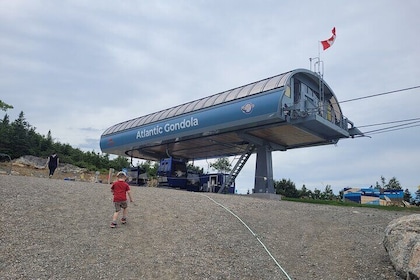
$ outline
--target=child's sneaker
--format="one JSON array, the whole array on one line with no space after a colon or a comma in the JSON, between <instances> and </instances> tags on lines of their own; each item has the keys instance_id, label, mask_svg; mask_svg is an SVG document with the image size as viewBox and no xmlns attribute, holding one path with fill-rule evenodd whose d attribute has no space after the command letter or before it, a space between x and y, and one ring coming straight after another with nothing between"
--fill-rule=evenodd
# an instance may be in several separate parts
<instances>
[{"instance_id":1,"label":"child's sneaker","mask_svg":"<svg viewBox=\"0 0 420 280\"><path fill-rule=\"evenodd\" d=\"M110 225L111 228L114 228L118 225L114 222L112 222Z\"/></svg>"},{"instance_id":2,"label":"child's sneaker","mask_svg":"<svg viewBox=\"0 0 420 280\"><path fill-rule=\"evenodd\" d=\"M126 218L122 218L121 221L122 224L126 224L127 220Z\"/></svg>"}]
</instances>

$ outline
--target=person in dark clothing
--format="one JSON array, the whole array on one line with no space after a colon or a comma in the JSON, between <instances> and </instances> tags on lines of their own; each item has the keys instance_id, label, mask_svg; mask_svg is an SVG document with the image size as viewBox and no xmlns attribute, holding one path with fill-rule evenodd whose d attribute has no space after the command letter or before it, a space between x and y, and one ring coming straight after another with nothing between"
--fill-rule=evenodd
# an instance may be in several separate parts
<instances>
[{"instance_id":1,"label":"person in dark clothing","mask_svg":"<svg viewBox=\"0 0 420 280\"><path fill-rule=\"evenodd\" d=\"M48 166L49 170L49 177L51 178L54 174L55 171L59 164L59 160L58 156L55 151L50 157L49 155L46 165Z\"/></svg>"}]
</instances>

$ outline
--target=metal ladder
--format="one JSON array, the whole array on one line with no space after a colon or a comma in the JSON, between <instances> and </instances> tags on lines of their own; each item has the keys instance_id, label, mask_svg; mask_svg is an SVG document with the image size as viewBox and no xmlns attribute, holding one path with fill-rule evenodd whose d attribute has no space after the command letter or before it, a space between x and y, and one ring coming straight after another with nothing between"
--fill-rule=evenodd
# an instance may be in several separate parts
<instances>
[{"instance_id":1,"label":"metal ladder","mask_svg":"<svg viewBox=\"0 0 420 280\"><path fill-rule=\"evenodd\" d=\"M224 182L218 192L219 193L223 193L226 187L231 185L239 174L241 170L246 163L249 158L252 154L255 149L255 144L249 143L245 150L245 151L241 156L230 173L228 177Z\"/></svg>"}]
</instances>

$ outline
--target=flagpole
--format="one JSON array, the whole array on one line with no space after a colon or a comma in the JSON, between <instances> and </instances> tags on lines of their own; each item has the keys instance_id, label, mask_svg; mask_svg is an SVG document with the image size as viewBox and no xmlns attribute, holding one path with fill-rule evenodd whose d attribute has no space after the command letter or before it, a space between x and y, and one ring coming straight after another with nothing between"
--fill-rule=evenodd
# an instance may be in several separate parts
<instances>
[{"instance_id":1,"label":"flagpole","mask_svg":"<svg viewBox=\"0 0 420 280\"><path fill-rule=\"evenodd\" d=\"M322 84L323 74L321 71L321 63L323 63L321 59L321 54L320 49L321 41L318 41L318 66L319 84L320 104L322 114L323 116L324 103L324 99L323 88Z\"/></svg>"},{"instance_id":2,"label":"flagpole","mask_svg":"<svg viewBox=\"0 0 420 280\"><path fill-rule=\"evenodd\" d=\"M319 61L318 59L319 63L321 60L320 47L321 41L318 41L318 57Z\"/></svg>"},{"instance_id":3,"label":"flagpole","mask_svg":"<svg viewBox=\"0 0 420 280\"><path fill-rule=\"evenodd\" d=\"M323 50L325 50L331 46L334 42L336 37L336 32L335 27L333 27L332 32L332 36L328 39L323 41L319 41L318 44L318 63L319 87L319 94L320 94L319 98L320 100L321 114L324 115L324 111L325 107L324 100L325 99L324 92L323 77L324 71L323 67L324 65L322 60L321 59L320 44L324 45L323 46Z\"/></svg>"}]
</instances>

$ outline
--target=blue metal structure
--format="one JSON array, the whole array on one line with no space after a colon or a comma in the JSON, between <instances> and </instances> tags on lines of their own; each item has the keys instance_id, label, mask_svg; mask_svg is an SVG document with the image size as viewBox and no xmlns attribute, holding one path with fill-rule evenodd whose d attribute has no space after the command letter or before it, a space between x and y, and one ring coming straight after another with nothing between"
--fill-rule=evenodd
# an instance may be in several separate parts
<instances>
[{"instance_id":1,"label":"blue metal structure","mask_svg":"<svg viewBox=\"0 0 420 280\"><path fill-rule=\"evenodd\" d=\"M298 69L177 106L113 125L101 135L100 146L103 152L113 154L157 161L161 159L171 157L187 160L195 160L242 155L231 174L233 181L251 154L257 152L254 192L263 192L274 193L271 152L318 145L335 144L342 138L348 138L361 133L343 114L335 95L319 74L305 69ZM225 182L230 185L232 180Z\"/></svg>"},{"instance_id":2,"label":"blue metal structure","mask_svg":"<svg viewBox=\"0 0 420 280\"><path fill-rule=\"evenodd\" d=\"M187 189L187 169L185 161L183 160L171 158L164 158L166 159L161 159L160 164L157 171L158 178L158 182L160 186L170 187L174 187L183 189Z\"/></svg>"},{"instance_id":3,"label":"blue metal structure","mask_svg":"<svg viewBox=\"0 0 420 280\"><path fill-rule=\"evenodd\" d=\"M203 187L207 187L207 190L203 188L203 191L214 192L219 192L223 185L226 185L227 181L229 177L229 174L221 173L210 173L208 174L204 174L200 176L200 182ZM230 194L234 194L235 192L235 184L233 183L227 186L226 187L225 192Z\"/></svg>"},{"instance_id":4,"label":"blue metal structure","mask_svg":"<svg viewBox=\"0 0 420 280\"><path fill-rule=\"evenodd\" d=\"M345 201L349 201L361 204L381 205L381 200L384 201L387 199L392 202L401 202L404 197L404 190L385 189L373 188L343 188L343 197Z\"/></svg>"}]
</instances>

